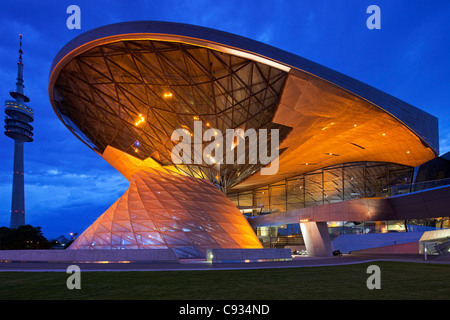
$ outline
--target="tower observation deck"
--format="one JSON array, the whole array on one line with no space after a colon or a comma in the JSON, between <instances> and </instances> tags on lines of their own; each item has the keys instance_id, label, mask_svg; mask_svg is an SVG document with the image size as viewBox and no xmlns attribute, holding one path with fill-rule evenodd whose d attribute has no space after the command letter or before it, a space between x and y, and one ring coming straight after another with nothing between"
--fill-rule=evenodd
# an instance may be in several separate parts
<instances>
[{"instance_id":1,"label":"tower observation deck","mask_svg":"<svg viewBox=\"0 0 450 320\"><path fill-rule=\"evenodd\" d=\"M24 66L22 62L22 35L20 35L20 42L18 68L18 73L15 91L10 92L10 96L15 100L7 100L5 103L5 135L14 140L14 158L13 181L12 193L11 214L11 228L16 228L25 224L24 184L24 142L33 142L33 128L29 123L34 121L34 110L25 104L31 100L24 94L23 70Z\"/></svg>"}]
</instances>

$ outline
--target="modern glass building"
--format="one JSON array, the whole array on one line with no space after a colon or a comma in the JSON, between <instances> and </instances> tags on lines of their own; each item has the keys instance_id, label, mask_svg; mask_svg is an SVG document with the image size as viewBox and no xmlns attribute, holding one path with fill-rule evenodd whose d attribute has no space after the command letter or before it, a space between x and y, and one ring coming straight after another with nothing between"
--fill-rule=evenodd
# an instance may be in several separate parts
<instances>
[{"instance_id":1,"label":"modern glass building","mask_svg":"<svg viewBox=\"0 0 450 320\"><path fill-rule=\"evenodd\" d=\"M316 170L286 179L258 188L227 194L233 203L241 209L247 217L251 217L334 203L349 200L368 198L377 198L394 196L450 185L450 161L443 158L437 158L417 168L390 163L372 162L356 162L337 165ZM431 229L450 228L449 212L442 212L442 216L429 219L416 219L373 221L328 221L328 228L331 238L344 234L354 234L400 232L405 232L424 229L420 226L425 226ZM256 227L256 233L265 247L272 247L299 246L304 245L299 223L289 224L284 224L274 221L274 226Z\"/></svg>"},{"instance_id":2,"label":"modern glass building","mask_svg":"<svg viewBox=\"0 0 450 320\"><path fill-rule=\"evenodd\" d=\"M440 219L445 226L449 214L441 211L450 192L445 188L418 195L412 191L419 181L442 179L449 176L436 176L436 170L421 166L435 160L448 169L448 160L439 158L438 121L434 116L376 89L340 73L300 57L259 42L221 31L184 24L148 21L111 24L86 32L69 42L56 56L50 70L49 95L55 113L73 134L130 180L130 189L87 230L70 249L120 248L147 249L154 247L176 248L186 254L194 252L201 257L208 248L263 248L303 242L316 250L312 255L330 255L330 233L407 231L409 219ZM269 153L258 144L258 156L264 151L272 162L254 161L255 142L277 146ZM226 146L223 140L226 131L255 133L255 141L238 134ZM188 148L177 155L185 161L175 161L173 155L179 143L189 141ZM213 146L214 153L205 152L214 144L231 152L233 161L225 161L225 155ZM204 198L195 193L198 178L205 182L201 188ZM261 171L276 165L271 175ZM181 140L173 135L175 131L184 136ZM239 149L244 153L238 162Z\"/></svg>"}]
</instances>

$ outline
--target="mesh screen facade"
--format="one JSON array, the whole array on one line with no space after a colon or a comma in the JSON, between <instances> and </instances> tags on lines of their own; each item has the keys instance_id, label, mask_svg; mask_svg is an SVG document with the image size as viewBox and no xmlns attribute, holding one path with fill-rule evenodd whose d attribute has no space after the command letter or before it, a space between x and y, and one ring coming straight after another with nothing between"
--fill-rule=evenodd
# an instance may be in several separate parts
<instances>
[{"instance_id":1,"label":"mesh screen facade","mask_svg":"<svg viewBox=\"0 0 450 320\"><path fill-rule=\"evenodd\" d=\"M287 73L261 63L202 47L175 42L143 40L113 42L96 47L72 59L61 72L54 86L54 102L63 121L75 134L91 148L101 153L110 145L143 160L150 157L163 166L172 164L171 152L177 142L171 140L171 135L175 128L182 128L194 134L194 121L202 121L204 131L213 128L225 133L226 129L268 129L279 129L281 141L289 133L290 128L272 122ZM210 179L226 191L262 167L260 163L251 164L247 160L245 164L224 164L219 167L208 163L176 166L180 171L190 176Z\"/></svg>"},{"instance_id":2,"label":"mesh screen facade","mask_svg":"<svg viewBox=\"0 0 450 320\"><path fill-rule=\"evenodd\" d=\"M146 172L142 171L133 175L130 180L130 187L123 196L119 199L86 230L75 240L69 249L173 249L179 258L187 258L204 257L206 249L223 248L262 248L261 244L245 218L229 199L216 187L209 181L180 175L172 172L151 169Z\"/></svg>"}]
</instances>

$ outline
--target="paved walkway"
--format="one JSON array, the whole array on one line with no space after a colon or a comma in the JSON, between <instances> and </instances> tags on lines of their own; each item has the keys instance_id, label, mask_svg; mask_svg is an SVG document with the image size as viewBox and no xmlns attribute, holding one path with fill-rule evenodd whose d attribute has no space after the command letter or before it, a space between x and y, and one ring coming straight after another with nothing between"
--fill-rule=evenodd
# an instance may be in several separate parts
<instances>
[{"instance_id":1,"label":"paved walkway","mask_svg":"<svg viewBox=\"0 0 450 320\"><path fill-rule=\"evenodd\" d=\"M362 263L369 263L379 261L395 261L434 264L446 264L450 265L450 257L429 257L426 262L423 255L401 255L349 254L339 257L320 258L303 256L295 257L290 261L262 262L250 262L246 263L242 262L230 263L212 263L201 260L187 260L178 262L144 262L122 263L64 263L42 262L0 262L0 272L66 272L69 265L74 264L80 267L80 270L85 272L90 271L169 271L196 270L221 270L244 269L281 268L316 267L321 267Z\"/></svg>"}]
</instances>

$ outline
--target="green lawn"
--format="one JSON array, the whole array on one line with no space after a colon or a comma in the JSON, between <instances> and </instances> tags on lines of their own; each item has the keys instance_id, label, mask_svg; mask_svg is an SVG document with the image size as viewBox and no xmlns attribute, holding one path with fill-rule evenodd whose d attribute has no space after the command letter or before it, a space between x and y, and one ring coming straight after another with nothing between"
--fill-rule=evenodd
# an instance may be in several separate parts
<instances>
[{"instance_id":1,"label":"green lawn","mask_svg":"<svg viewBox=\"0 0 450 320\"><path fill-rule=\"evenodd\" d=\"M63 272L0 272L0 300L17 299L50 299L54 300L85 299L182 300L288 300L347 299L405 300L412 299L419 300L450 299L450 265L439 265L415 263L387 262L370 263L342 266L247 270L207 271L169 271L137 272L81 272L81 290L69 290L66 286L66 281L69 275ZM369 290L366 285L367 278L371 275L366 273L367 267L372 264L379 266L381 270L381 290Z\"/></svg>"}]
</instances>

